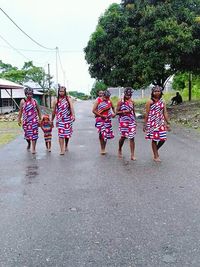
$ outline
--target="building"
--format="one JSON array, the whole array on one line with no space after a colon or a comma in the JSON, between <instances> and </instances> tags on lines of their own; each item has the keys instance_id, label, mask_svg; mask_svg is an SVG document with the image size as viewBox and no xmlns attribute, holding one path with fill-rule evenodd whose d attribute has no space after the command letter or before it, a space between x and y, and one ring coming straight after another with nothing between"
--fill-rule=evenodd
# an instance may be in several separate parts
<instances>
[{"instance_id":1,"label":"building","mask_svg":"<svg viewBox=\"0 0 200 267\"><path fill-rule=\"evenodd\" d=\"M24 90L24 86L21 85L7 80L1 79L0 80L0 113L8 113L13 111L18 110L21 99L25 98ZM43 96L43 93L36 90L32 90L34 91L33 97L37 100L39 104L41 104Z\"/></svg>"}]
</instances>

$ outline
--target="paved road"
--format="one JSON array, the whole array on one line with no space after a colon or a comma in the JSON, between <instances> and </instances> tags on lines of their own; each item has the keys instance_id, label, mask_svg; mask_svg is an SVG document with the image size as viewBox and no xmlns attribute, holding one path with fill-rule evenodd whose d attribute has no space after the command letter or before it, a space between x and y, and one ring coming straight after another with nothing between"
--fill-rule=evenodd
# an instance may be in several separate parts
<instances>
[{"instance_id":1,"label":"paved road","mask_svg":"<svg viewBox=\"0 0 200 267\"><path fill-rule=\"evenodd\" d=\"M100 155L97 133L94 127L94 119L91 113L92 102L80 102L75 105L77 118L74 128L74 135L70 142L69 152L64 156L60 156L57 141L56 131L54 131L53 148L51 154L45 151L42 135L38 142L38 151L35 156L26 151L22 135L14 141L0 149L0 267L32 266L101 267L111 266L124 267L160 267L175 266L180 267L189 266L200 267L200 141L188 131L182 131L175 129L170 133L168 142L161 150L162 164L154 163L151 158L150 142L146 141L139 121L136 142L136 150L137 162L129 161L129 154L128 143L125 144L124 157L121 161L116 156L118 139L117 120L114 121L116 138L108 143L108 153L105 157Z\"/></svg>"}]
</instances>

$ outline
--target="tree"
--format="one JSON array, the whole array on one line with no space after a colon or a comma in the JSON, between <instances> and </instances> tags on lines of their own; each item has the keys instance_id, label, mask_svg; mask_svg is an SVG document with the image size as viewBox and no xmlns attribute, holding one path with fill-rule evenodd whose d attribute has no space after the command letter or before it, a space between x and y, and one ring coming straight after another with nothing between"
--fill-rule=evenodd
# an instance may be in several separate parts
<instances>
[{"instance_id":1,"label":"tree","mask_svg":"<svg viewBox=\"0 0 200 267\"><path fill-rule=\"evenodd\" d=\"M103 91L107 89L107 85L105 84L101 81L96 81L93 85L91 91L90 90L90 94L92 97L96 97L98 96L98 92L101 91Z\"/></svg>"},{"instance_id":2,"label":"tree","mask_svg":"<svg viewBox=\"0 0 200 267\"><path fill-rule=\"evenodd\" d=\"M45 89L49 88L49 75L45 73L44 69L42 67L38 67L34 66L32 61L28 61L30 62L25 62L23 67L22 70L26 71L26 74L25 81L32 81L37 83L42 87L40 88ZM50 78L51 81L52 77L52 75ZM52 83L53 82L50 82L50 86Z\"/></svg>"},{"instance_id":3,"label":"tree","mask_svg":"<svg viewBox=\"0 0 200 267\"><path fill-rule=\"evenodd\" d=\"M14 82L17 82L22 84L26 82L31 81L38 83L43 89L48 88L49 84L49 79L52 80L52 76L49 77L49 75L45 73L44 69L43 68L34 66L32 61L26 62L25 62L23 67L21 68L23 69L19 69L16 67L14 67L10 64L3 63L0 59L0 77L6 79L10 80ZM51 86L51 81L50 84Z\"/></svg>"},{"instance_id":4,"label":"tree","mask_svg":"<svg viewBox=\"0 0 200 267\"><path fill-rule=\"evenodd\" d=\"M199 68L200 43L199 24L197 19L200 14L200 0L188 0L184 1L178 0L154 0L137 0L133 1L122 1L121 5L114 4L110 6L103 16L99 20L96 30L92 35L85 49L85 58L89 65L89 71L92 77L112 86L132 86L136 88L147 85L152 82L163 86L165 81L169 76L182 69L195 69ZM166 65L171 67L166 69Z\"/></svg>"}]
</instances>

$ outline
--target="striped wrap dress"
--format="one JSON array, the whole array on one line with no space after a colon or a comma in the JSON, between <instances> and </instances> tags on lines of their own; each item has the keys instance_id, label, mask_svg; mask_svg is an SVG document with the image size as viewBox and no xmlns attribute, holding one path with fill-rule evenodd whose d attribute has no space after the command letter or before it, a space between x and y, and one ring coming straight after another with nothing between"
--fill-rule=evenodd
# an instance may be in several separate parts
<instances>
[{"instance_id":1,"label":"striped wrap dress","mask_svg":"<svg viewBox=\"0 0 200 267\"><path fill-rule=\"evenodd\" d=\"M154 141L165 141L167 138L166 133L166 129L164 115L164 103L162 99L158 100L160 101L154 102L150 105L150 109L148 114L146 128L146 134L145 138L148 139L150 139Z\"/></svg>"},{"instance_id":2,"label":"striped wrap dress","mask_svg":"<svg viewBox=\"0 0 200 267\"><path fill-rule=\"evenodd\" d=\"M107 116L107 118L105 119L97 116L96 119L95 127L97 128L99 135L100 133L104 141L108 140L106 139L110 139L114 138L114 134L113 132L111 119L112 117L112 113L111 111L112 105L110 100L103 100L100 98L97 99L98 103L97 110L101 115Z\"/></svg>"},{"instance_id":3,"label":"striped wrap dress","mask_svg":"<svg viewBox=\"0 0 200 267\"><path fill-rule=\"evenodd\" d=\"M59 99L56 106L56 125L58 129L58 134L59 138L70 138L72 135L73 130L72 128L73 120L72 116L69 102L68 97L62 97L64 98L59 98Z\"/></svg>"},{"instance_id":4,"label":"striped wrap dress","mask_svg":"<svg viewBox=\"0 0 200 267\"><path fill-rule=\"evenodd\" d=\"M23 105L22 108L22 115L24 134L24 138L31 141L32 139L33 141L38 139L38 118L37 105L36 100L31 98L30 100L25 100Z\"/></svg>"},{"instance_id":5,"label":"striped wrap dress","mask_svg":"<svg viewBox=\"0 0 200 267\"><path fill-rule=\"evenodd\" d=\"M50 122L44 122L42 125L42 129L44 133L44 136L45 142L50 142L52 138L52 126Z\"/></svg>"},{"instance_id":6,"label":"striped wrap dress","mask_svg":"<svg viewBox=\"0 0 200 267\"><path fill-rule=\"evenodd\" d=\"M121 101L119 111L128 111L131 113L121 114L119 116L119 129L121 136L129 139L133 139L135 137L136 133L136 122L134 109L134 105L132 101Z\"/></svg>"}]
</instances>

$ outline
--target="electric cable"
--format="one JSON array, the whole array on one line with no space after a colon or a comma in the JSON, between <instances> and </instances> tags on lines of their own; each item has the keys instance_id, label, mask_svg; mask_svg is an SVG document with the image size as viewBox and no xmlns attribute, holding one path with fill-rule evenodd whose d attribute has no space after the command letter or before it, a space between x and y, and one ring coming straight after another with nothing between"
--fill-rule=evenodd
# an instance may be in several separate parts
<instances>
[{"instance_id":1,"label":"electric cable","mask_svg":"<svg viewBox=\"0 0 200 267\"><path fill-rule=\"evenodd\" d=\"M55 50L55 48L49 48L42 45L36 41L22 29L18 26L6 12L1 8L0 9L12 23L24 34L35 43L39 46L45 49L50 50Z\"/></svg>"},{"instance_id":2,"label":"electric cable","mask_svg":"<svg viewBox=\"0 0 200 267\"><path fill-rule=\"evenodd\" d=\"M10 46L8 47L12 49L22 56L27 60L29 61L33 61L33 60L27 57L17 49L13 46L1 35L0 34L0 38L8 45ZM44 65L44 61L43 63L40 63L34 60L35 63L39 65ZM46 60L45 65L48 63Z\"/></svg>"}]
</instances>

